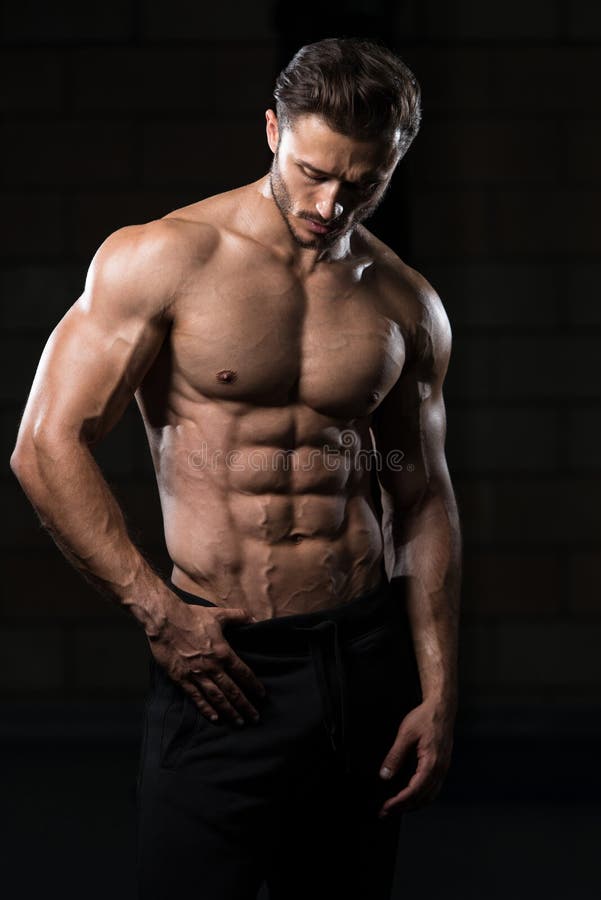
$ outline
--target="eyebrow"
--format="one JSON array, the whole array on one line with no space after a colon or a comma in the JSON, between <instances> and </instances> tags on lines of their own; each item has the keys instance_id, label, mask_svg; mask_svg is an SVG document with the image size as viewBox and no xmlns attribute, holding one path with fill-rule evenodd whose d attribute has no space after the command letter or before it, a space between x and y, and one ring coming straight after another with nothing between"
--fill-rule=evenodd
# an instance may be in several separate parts
<instances>
[{"instance_id":1,"label":"eyebrow","mask_svg":"<svg viewBox=\"0 0 601 900\"><path fill-rule=\"evenodd\" d=\"M379 177L375 172L371 175L368 175L361 179L355 182L349 181L345 181L342 183L353 185L378 182L379 183L385 180L383 177ZM309 169L314 173L332 178L336 177L333 173L329 173L319 169L311 164L301 159L297 159L296 162L303 167Z\"/></svg>"}]
</instances>

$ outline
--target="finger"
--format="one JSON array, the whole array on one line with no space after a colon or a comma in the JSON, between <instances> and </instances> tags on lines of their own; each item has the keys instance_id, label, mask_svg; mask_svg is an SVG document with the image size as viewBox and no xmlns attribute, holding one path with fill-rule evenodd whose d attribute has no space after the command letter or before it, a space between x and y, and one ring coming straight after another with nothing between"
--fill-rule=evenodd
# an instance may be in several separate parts
<instances>
[{"instance_id":1,"label":"finger","mask_svg":"<svg viewBox=\"0 0 601 900\"><path fill-rule=\"evenodd\" d=\"M231 704L218 685L210 676L204 675L196 680L201 686L205 696L215 710L218 719L221 717L239 723L243 722L236 708Z\"/></svg>"},{"instance_id":2,"label":"finger","mask_svg":"<svg viewBox=\"0 0 601 900\"><path fill-rule=\"evenodd\" d=\"M418 737L401 731L398 735L383 761L380 770L381 777L386 778L390 778L396 773L405 760L413 746L417 743Z\"/></svg>"},{"instance_id":3,"label":"finger","mask_svg":"<svg viewBox=\"0 0 601 900\"><path fill-rule=\"evenodd\" d=\"M224 608L215 613L215 622L220 626L224 647L219 649L218 654L222 666L232 672L235 680L240 682L245 689L255 693L261 698L266 695L266 689L249 666L242 661L235 653L223 634L223 630L229 622L238 621L243 622L249 618L254 622L258 622L256 618L244 610Z\"/></svg>"},{"instance_id":4,"label":"finger","mask_svg":"<svg viewBox=\"0 0 601 900\"><path fill-rule=\"evenodd\" d=\"M378 815L383 818L390 814L394 815L409 812L423 808L430 804L435 799L438 794L440 789L440 784L429 790L425 790L412 800L410 799L397 803L395 798L388 800L381 808Z\"/></svg>"},{"instance_id":5,"label":"finger","mask_svg":"<svg viewBox=\"0 0 601 900\"><path fill-rule=\"evenodd\" d=\"M247 621L257 622L258 620L247 610L236 608L228 608L218 607L215 611L215 620L223 627L229 622L235 623L238 622L243 623Z\"/></svg>"},{"instance_id":6,"label":"finger","mask_svg":"<svg viewBox=\"0 0 601 900\"><path fill-rule=\"evenodd\" d=\"M221 659L223 667L227 669L236 682L242 685L242 687L256 693L261 698L266 695L266 690L264 686L253 671L232 649L228 644L229 652L226 657Z\"/></svg>"},{"instance_id":7,"label":"finger","mask_svg":"<svg viewBox=\"0 0 601 900\"><path fill-rule=\"evenodd\" d=\"M383 805L382 810L384 812L388 811L394 807L408 809L416 803L421 803L423 799L434 787L437 781L435 769L433 763L429 764L420 761L416 771L405 788L404 788L393 797L388 799Z\"/></svg>"},{"instance_id":8,"label":"finger","mask_svg":"<svg viewBox=\"0 0 601 900\"><path fill-rule=\"evenodd\" d=\"M245 716L248 720L258 719L259 713L249 701L239 687L224 670L220 669L209 676L212 681L211 687L206 689L213 704L218 706L219 710L224 713L226 717L239 724L243 723Z\"/></svg>"},{"instance_id":9,"label":"finger","mask_svg":"<svg viewBox=\"0 0 601 900\"><path fill-rule=\"evenodd\" d=\"M421 807L431 802L439 792L441 784L437 782L429 782L420 787L413 790L411 794L405 797L405 799L399 799L399 795L389 799L384 803L382 808L389 810L398 808L407 811Z\"/></svg>"},{"instance_id":10,"label":"finger","mask_svg":"<svg viewBox=\"0 0 601 900\"><path fill-rule=\"evenodd\" d=\"M204 695L199 690L194 683L183 681L181 683L182 689L188 694L204 716L212 721L218 721L218 713L207 701Z\"/></svg>"}]
</instances>

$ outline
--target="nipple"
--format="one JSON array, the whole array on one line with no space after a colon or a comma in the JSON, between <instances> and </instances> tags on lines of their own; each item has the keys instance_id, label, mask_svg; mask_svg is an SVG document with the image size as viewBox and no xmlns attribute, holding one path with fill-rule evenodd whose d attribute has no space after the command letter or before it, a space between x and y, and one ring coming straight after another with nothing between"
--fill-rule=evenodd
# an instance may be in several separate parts
<instances>
[{"instance_id":1,"label":"nipple","mask_svg":"<svg viewBox=\"0 0 601 900\"><path fill-rule=\"evenodd\" d=\"M380 395L378 391L374 391L369 394L369 398L368 398L370 403L376 403L379 399Z\"/></svg>"},{"instance_id":2,"label":"nipple","mask_svg":"<svg viewBox=\"0 0 601 900\"><path fill-rule=\"evenodd\" d=\"M216 378L218 382L223 383L232 383L236 380L237 376L236 372L232 370L227 369L223 369L216 374Z\"/></svg>"}]
</instances>

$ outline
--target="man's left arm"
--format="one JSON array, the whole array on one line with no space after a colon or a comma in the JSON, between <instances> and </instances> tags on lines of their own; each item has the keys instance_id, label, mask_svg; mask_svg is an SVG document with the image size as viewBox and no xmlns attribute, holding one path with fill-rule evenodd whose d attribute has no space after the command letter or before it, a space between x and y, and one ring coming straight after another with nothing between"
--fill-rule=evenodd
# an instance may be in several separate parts
<instances>
[{"instance_id":1,"label":"man's left arm","mask_svg":"<svg viewBox=\"0 0 601 900\"><path fill-rule=\"evenodd\" d=\"M382 806L381 814L393 809L405 811L425 805L437 795L450 764L457 702L457 667L462 545L458 510L445 457L446 415L442 389L451 354L451 329L444 307L436 292L427 284L420 292L419 313L414 330L406 342L406 360L401 376L374 414L371 425L380 464L378 473L382 491L382 523L387 569L393 589L397 579L405 579L408 615L421 684L422 702L401 721L396 739L381 764L394 776L413 749L417 759L416 770L405 787Z\"/></svg>"}]
</instances>

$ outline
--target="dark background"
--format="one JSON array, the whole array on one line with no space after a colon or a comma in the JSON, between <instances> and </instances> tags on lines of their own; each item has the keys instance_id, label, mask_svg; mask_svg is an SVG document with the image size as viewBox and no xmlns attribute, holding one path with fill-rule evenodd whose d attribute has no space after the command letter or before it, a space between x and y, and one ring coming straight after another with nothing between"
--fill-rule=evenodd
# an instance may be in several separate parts
<instances>
[{"instance_id":1,"label":"dark background","mask_svg":"<svg viewBox=\"0 0 601 900\"><path fill-rule=\"evenodd\" d=\"M399 858L397 897L596 899L601 891L593 851L599 841L601 720L600 429L601 234L600 5L590 0L539 0L303 3L266 2L205 4L188 0L105 0L99 3L6 1L1 10L0 100L4 113L2 152L2 364L3 516L0 532L3 591L0 612L0 713L5 871L25 897L59 887L64 898L86 896L133 897L134 790L146 678L145 635L123 611L107 603L71 569L40 524L7 464L40 353L54 325L81 293L88 264L103 238L122 225L154 219L179 206L259 178L271 164L263 124L276 74L302 44L329 36L376 36L400 53L419 79L423 94L423 127L396 172L388 198L368 226L431 282L442 298L453 328L453 353L445 390L448 421L447 454L465 535L461 641L461 698L453 763L444 789L434 806L406 817ZM166 577L169 573L156 488L137 406L133 405L96 455L126 513L133 538Z\"/></svg>"}]
</instances>

